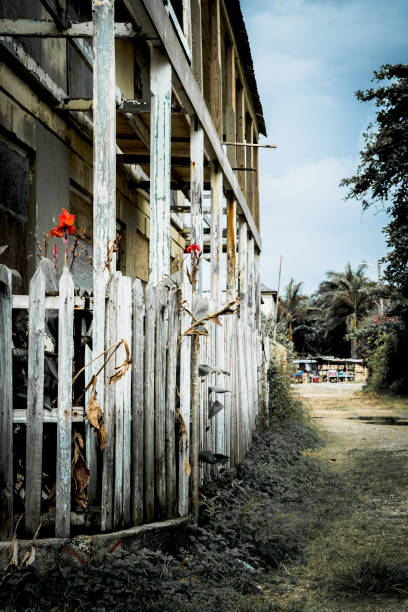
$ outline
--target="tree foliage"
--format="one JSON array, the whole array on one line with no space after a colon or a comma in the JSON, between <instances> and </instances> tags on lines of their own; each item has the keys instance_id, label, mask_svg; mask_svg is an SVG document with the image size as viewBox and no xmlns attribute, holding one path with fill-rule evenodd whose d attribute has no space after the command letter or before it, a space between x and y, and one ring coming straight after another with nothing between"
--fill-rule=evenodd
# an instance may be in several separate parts
<instances>
[{"instance_id":1,"label":"tree foliage","mask_svg":"<svg viewBox=\"0 0 408 612\"><path fill-rule=\"evenodd\" d=\"M361 161L354 176L343 179L339 185L348 187L346 198L360 200L364 209L374 205L382 205L390 216L391 221L384 229L390 251L387 257L386 279L408 298L408 65L397 64L392 66L388 64L375 71L373 80L379 87L356 92L357 99L363 102L375 102L377 108L376 121L370 124L364 135L365 147L361 153Z\"/></svg>"}]
</instances>

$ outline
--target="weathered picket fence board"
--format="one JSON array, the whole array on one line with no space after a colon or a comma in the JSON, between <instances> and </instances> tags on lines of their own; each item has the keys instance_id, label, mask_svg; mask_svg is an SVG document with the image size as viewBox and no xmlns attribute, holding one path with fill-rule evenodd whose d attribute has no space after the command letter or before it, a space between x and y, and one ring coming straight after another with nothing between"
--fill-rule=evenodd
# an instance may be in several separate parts
<instances>
[{"instance_id":1,"label":"weathered picket fence board","mask_svg":"<svg viewBox=\"0 0 408 612\"><path fill-rule=\"evenodd\" d=\"M0 391L0 520L0 541L11 539L13 531L13 493L14 489L13 474L13 396L12 373L12 276L10 270L5 266L1 264L0 269Z\"/></svg>"},{"instance_id":2,"label":"weathered picket fence board","mask_svg":"<svg viewBox=\"0 0 408 612\"><path fill-rule=\"evenodd\" d=\"M7 458L12 444L12 423L27 423L27 443L26 520L27 530L32 533L37 529L41 516L42 444L44 423L55 423L58 443L56 461L56 514L43 519L54 525L56 536L70 537L72 524L71 498L72 423L85 423L85 455L91 478L88 488L88 497L92 519L83 521L84 525L98 524L105 531L188 514L191 510L190 470L193 464L197 470L198 451L208 449L229 456L232 464L243 460L251 442L260 407L265 405L267 391L266 376L269 359L269 341L265 338L263 351L259 332L243 317L222 317L222 327L208 323L209 336L200 338L199 362L214 366L218 370L199 381L199 409L195 432L197 447L191 455L191 337L178 338L191 323L190 316L179 309L179 291L149 284L144 298L141 280L134 281L118 272L113 273L107 288L104 339L104 348L115 346L123 339L129 344L132 365L114 385L110 379L124 363L127 353L122 343L99 376L98 387L102 387L104 418L108 434L107 443L101 454L95 441L94 430L85 416L91 389L86 392L83 406L72 407L74 313L77 303L70 271L66 267L60 280L58 296L45 296L47 281L41 264L30 284L30 298L15 300L0 274L0 317L2 322L0 367L5 377L11 380L12 359L10 335L12 306L28 305L29 313L28 365L29 379L27 409L12 409L12 385L0 395L2 439L9 439ZM52 411L43 410L45 311L51 303L59 312L59 367L58 401ZM12 515L11 496L3 489L1 493L0 538L10 537L12 525L3 517ZM219 467L202 464L196 473L201 484L219 473ZM13 489L12 461L5 458L1 465L3 481ZM112 348L85 371L85 385L111 352ZM213 418L209 419L209 400L219 400L225 407ZM191 305L191 285L185 281L180 290L188 309ZM84 349L85 364L97 355L86 345ZM209 387L229 388L229 393L209 392ZM208 311L214 311L220 304L211 299ZM103 474L97 474L100 461ZM80 307L89 307L86 299Z\"/></svg>"},{"instance_id":3,"label":"weathered picket fence board","mask_svg":"<svg viewBox=\"0 0 408 612\"><path fill-rule=\"evenodd\" d=\"M144 340L145 334L144 328L145 308L142 285L141 280L135 279L133 286L133 325L132 358L133 363L132 370L132 519L133 525L139 525L143 523L143 517L144 491L143 482L144 460L144 366L145 344Z\"/></svg>"},{"instance_id":4,"label":"weathered picket fence board","mask_svg":"<svg viewBox=\"0 0 408 612\"><path fill-rule=\"evenodd\" d=\"M190 474L189 451L190 413L191 389L191 338L184 336L179 343L179 384L180 402L179 409L180 413L179 418L179 451L178 455L179 459L178 474L178 513L180 517L188 516L189 510L189 480ZM187 308L191 307L191 286L186 282L182 284L181 293L182 297L186 302ZM190 318L184 311L180 315L180 335L190 326Z\"/></svg>"},{"instance_id":5,"label":"weathered picket fence board","mask_svg":"<svg viewBox=\"0 0 408 612\"><path fill-rule=\"evenodd\" d=\"M29 330L28 347L27 404L26 449L25 502L25 523L28 533L34 534L40 522L41 510L42 464L43 434L44 362L45 301L45 276L40 265L29 284Z\"/></svg>"},{"instance_id":6,"label":"weathered picket fence board","mask_svg":"<svg viewBox=\"0 0 408 612\"><path fill-rule=\"evenodd\" d=\"M70 537L71 490L71 457L72 435L72 374L73 352L74 292L74 283L68 267L65 266L59 284L59 308L58 331L58 407L57 440L56 483L56 504L55 533L56 537Z\"/></svg>"},{"instance_id":7,"label":"weathered picket fence board","mask_svg":"<svg viewBox=\"0 0 408 612\"><path fill-rule=\"evenodd\" d=\"M166 454L165 445L166 423L166 350L168 330L168 295L166 287L159 285L156 289L156 338L155 361L155 403L154 407L155 425L155 487L157 507L156 508L156 514L157 518L164 519L167 514L166 479Z\"/></svg>"},{"instance_id":8,"label":"weathered picket fence board","mask_svg":"<svg viewBox=\"0 0 408 612\"><path fill-rule=\"evenodd\" d=\"M169 295L168 302L168 330L167 353L166 403L165 426L166 483L167 514L167 518L171 518L175 516L177 488L176 475L176 449L175 430L176 408L177 361L178 329L178 315L177 311L178 305L177 293L173 290Z\"/></svg>"},{"instance_id":9,"label":"weathered picket fence board","mask_svg":"<svg viewBox=\"0 0 408 612\"><path fill-rule=\"evenodd\" d=\"M155 465L155 450L154 446L155 436L154 430L155 426L154 404L155 398L155 334L156 312L156 293L153 284L148 284L146 290L145 338L145 365L144 388L144 507L145 521L149 522L154 519L155 497L154 473Z\"/></svg>"},{"instance_id":10,"label":"weathered picket fence board","mask_svg":"<svg viewBox=\"0 0 408 612\"><path fill-rule=\"evenodd\" d=\"M110 384L110 378L114 375L115 369L115 361L112 357L105 367L104 371L98 376L104 380L105 387L104 400L104 418L107 431L107 438L106 445L103 451L102 481L101 502L101 531L108 531L113 529L113 508L114 486L115 450L115 390L114 386ZM116 284L115 277L112 277L107 288L108 299L106 305L105 330L105 342L108 347L116 342ZM97 360L98 368L104 362ZM104 360L107 356L100 358Z\"/></svg>"}]
</instances>

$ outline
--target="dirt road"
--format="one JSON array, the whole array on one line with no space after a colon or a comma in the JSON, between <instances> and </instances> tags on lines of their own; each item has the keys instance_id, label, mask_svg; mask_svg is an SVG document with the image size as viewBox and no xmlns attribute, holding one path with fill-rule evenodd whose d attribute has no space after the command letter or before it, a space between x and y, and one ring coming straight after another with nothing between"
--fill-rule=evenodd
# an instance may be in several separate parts
<instances>
[{"instance_id":1,"label":"dirt road","mask_svg":"<svg viewBox=\"0 0 408 612\"><path fill-rule=\"evenodd\" d=\"M408 611L408 400L370 398L361 393L361 385L352 383L324 383L293 386L294 390L309 408L311 417L318 427L325 442L324 446L308 454L324 462L337 480L337 484L327 488L327 492L302 520L311 524L311 533L303 561L281 573L280 595L271 599L276 609L295 612L376 611Z\"/></svg>"}]
</instances>

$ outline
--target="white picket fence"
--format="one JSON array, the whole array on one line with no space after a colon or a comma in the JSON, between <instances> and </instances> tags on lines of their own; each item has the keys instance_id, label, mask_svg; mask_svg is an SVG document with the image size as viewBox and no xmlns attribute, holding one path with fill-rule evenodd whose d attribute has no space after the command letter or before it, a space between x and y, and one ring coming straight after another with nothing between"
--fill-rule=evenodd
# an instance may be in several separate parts
<instances>
[{"instance_id":1,"label":"white picket fence","mask_svg":"<svg viewBox=\"0 0 408 612\"><path fill-rule=\"evenodd\" d=\"M102 372L105 381L104 418L108 434L107 443L102 452L98 449L93 427L85 416L91 390L86 393L79 406L73 406L72 392L74 337L74 311L92 307L92 300L74 296L74 284L67 267L60 278L58 295L47 295L45 277L40 264L30 283L28 296L13 296L10 271L0 265L0 374L2 385L0 396L0 430L1 450L0 481L0 539L10 539L14 525L13 498L16 475L13 466L13 428L17 422L26 426L25 489L25 526L27 534L33 534L41 523L55 526L55 536L69 537L73 525L92 526L107 531L190 514L189 478L191 466L199 457L192 457L190 444L191 338L186 336L179 342L180 335L191 323L189 316L179 309L180 290L148 284L144 292L140 279L132 281L118 272L114 273L108 285L106 304L105 342L106 348L124 338L130 347L132 364L127 373L114 385L108 382L127 356L122 344ZM229 456L231 464L241 463L250 446L260 406L259 396L265 398L265 380L269 351L264 350L258 331L243 323L236 314L223 317L222 327L209 323L209 336L200 339L200 361L219 370L200 379L200 449ZM13 372L12 309L29 309L27 409L13 409ZM51 411L44 407L44 362L45 318L47 309L58 309L58 399ZM82 451L90 476L87 492L89 512L73 511L72 492L73 431L76 427L83 433L84 447ZM52 462L55 466L56 482L55 512L42 512L42 478ZM57 442L56 456L43 457L44 423L54 423ZM202 463L200 471L200 480L216 476L219 468ZM221 401L223 407L213 419L208 416L215 400ZM190 302L192 289L187 285L182 288L183 298ZM84 362L92 358L90 348L84 347ZM85 378L87 383L91 375L87 368Z\"/></svg>"}]
</instances>

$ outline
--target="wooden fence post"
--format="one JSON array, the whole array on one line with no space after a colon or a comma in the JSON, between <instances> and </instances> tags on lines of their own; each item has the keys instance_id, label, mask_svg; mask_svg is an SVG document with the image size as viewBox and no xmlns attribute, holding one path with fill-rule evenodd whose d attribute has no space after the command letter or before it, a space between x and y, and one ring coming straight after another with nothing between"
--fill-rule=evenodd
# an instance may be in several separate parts
<instances>
[{"instance_id":1,"label":"wooden fence post","mask_svg":"<svg viewBox=\"0 0 408 612\"><path fill-rule=\"evenodd\" d=\"M144 359L144 346L145 342L144 329L145 307L144 302L142 285L140 279L135 279L133 286L133 331L132 354L133 358L132 377L132 494L132 521L133 525L138 525L143 523L143 511L144 489L143 481L144 459L144 374L145 370Z\"/></svg>"},{"instance_id":2,"label":"wooden fence post","mask_svg":"<svg viewBox=\"0 0 408 612\"><path fill-rule=\"evenodd\" d=\"M93 265L94 269L93 282L93 356L94 358L105 350L105 301L108 272L105 265L108 241L114 241L116 234L116 117L115 94L115 50L114 27L114 0L92 1L94 35L93 40L93 54L94 58L93 75L93 118L94 130L93 153ZM96 388L100 405L104 412L104 383L103 376L99 376ZM111 269L116 270L116 254L112 253ZM92 374L96 373L100 365L98 360L93 364Z\"/></svg>"},{"instance_id":3,"label":"wooden fence post","mask_svg":"<svg viewBox=\"0 0 408 612\"><path fill-rule=\"evenodd\" d=\"M56 502L55 533L56 537L68 538L70 534L71 502L71 458L72 436L72 379L73 345L74 293L74 283L68 267L65 265L59 284L59 310L58 333L58 407L56 485Z\"/></svg>"},{"instance_id":4,"label":"wooden fence post","mask_svg":"<svg viewBox=\"0 0 408 612\"><path fill-rule=\"evenodd\" d=\"M45 288L46 280L40 265L29 283L29 336L28 340L27 405L26 448L25 507L25 523L28 533L34 534L39 525L41 513L42 461L43 437L44 373L44 342L45 320Z\"/></svg>"},{"instance_id":5,"label":"wooden fence post","mask_svg":"<svg viewBox=\"0 0 408 612\"><path fill-rule=\"evenodd\" d=\"M12 277L11 272L5 265L0 265L0 381L3 381L0 385L0 467L0 541L11 540L13 532L13 496L14 492L13 471L13 411L12 342Z\"/></svg>"},{"instance_id":6,"label":"wooden fence post","mask_svg":"<svg viewBox=\"0 0 408 612\"><path fill-rule=\"evenodd\" d=\"M151 162L150 167L150 207L151 211L150 224L149 261L149 281L156 286L170 271L170 169L171 165L170 150L171 122L171 66L167 58L158 47L151 47L150 84L152 96L151 124L150 131L151 136L150 145Z\"/></svg>"},{"instance_id":7,"label":"wooden fence post","mask_svg":"<svg viewBox=\"0 0 408 612\"><path fill-rule=\"evenodd\" d=\"M211 307L220 308L222 299L220 280L220 270L222 250L222 220L223 198L223 175L214 164L211 171L211 233L210 237L211 247L211 299L212 303ZM215 451L222 454L225 452L224 447L224 409L215 416ZM215 328L215 365L222 368L224 361L224 344L223 335L224 329L217 325ZM221 376L225 375L218 375L218 381Z\"/></svg>"}]
</instances>

